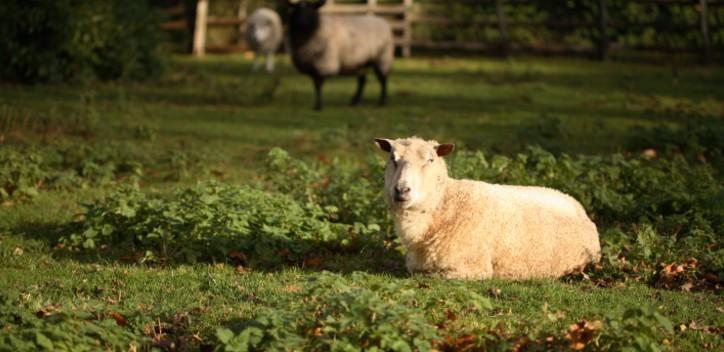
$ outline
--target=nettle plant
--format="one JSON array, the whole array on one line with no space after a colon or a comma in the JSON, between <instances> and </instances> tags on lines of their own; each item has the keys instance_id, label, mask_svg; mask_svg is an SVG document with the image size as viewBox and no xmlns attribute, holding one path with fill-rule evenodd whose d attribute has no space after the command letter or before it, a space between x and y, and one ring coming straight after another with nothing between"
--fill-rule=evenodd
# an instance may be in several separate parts
<instances>
[{"instance_id":1,"label":"nettle plant","mask_svg":"<svg viewBox=\"0 0 724 352\"><path fill-rule=\"evenodd\" d=\"M62 189L69 190L120 183L133 183L146 177L157 177L169 181L180 181L192 175L205 172L201 162L206 156L194 150L162 149L149 153L144 145L123 142L117 143L83 144L69 143L24 145L20 144L11 144L0 149L0 199L19 198L27 198L37 195L39 191L47 189Z\"/></svg>"},{"instance_id":2,"label":"nettle plant","mask_svg":"<svg viewBox=\"0 0 724 352\"><path fill-rule=\"evenodd\" d=\"M123 327L110 315L76 311L65 313L59 309L46 311L42 310L36 313L29 311L17 298L0 295L0 326L4 327L0 332L0 351L83 351L106 350L133 350L149 342L145 337L135 334L129 329Z\"/></svg>"},{"instance_id":3,"label":"nettle plant","mask_svg":"<svg viewBox=\"0 0 724 352\"><path fill-rule=\"evenodd\" d=\"M403 283L376 283L368 287L358 287L353 283L369 281L369 275L355 272L349 280L337 274L323 273L287 299L292 309L269 309L237 331L227 328L218 328L217 333L219 344L217 350L228 351L271 350L283 350L290 345L301 350L330 351L355 351L359 350L380 351L431 351L437 341L441 338L437 327L425 317L425 313L442 298L451 306L462 307L471 311L486 311L492 308L490 301L464 286L452 284L444 297L434 296L420 296L415 288Z\"/></svg>"},{"instance_id":4,"label":"nettle plant","mask_svg":"<svg viewBox=\"0 0 724 352\"><path fill-rule=\"evenodd\" d=\"M70 248L97 248L104 246L128 245L139 250L144 250L146 259L193 262L199 259L224 260L231 251L245 253L251 264L275 264L298 261L307 253L331 243L336 244L352 234L349 226L325 221L328 216L325 210L313 204L303 205L286 195L270 193L246 186L237 187L220 183L212 182L178 190L170 197L153 194L146 194L131 186L124 186L101 201L86 205L85 219L79 224L80 230L62 239Z\"/></svg>"},{"instance_id":5,"label":"nettle plant","mask_svg":"<svg viewBox=\"0 0 724 352\"><path fill-rule=\"evenodd\" d=\"M28 196L32 196L36 195L38 189L47 176L46 172L42 167L42 157L34 153L20 153L8 148L2 148L0 151L0 200L7 199L11 197Z\"/></svg>"},{"instance_id":6,"label":"nettle plant","mask_svg":"<svg viewBox=\"0 0 724 352\"><path fill-rule=\"evenodd\" d=\"M302 202L312 202L334 210L335 214L334 221L346 223L357 223L368 224L377 226L390 223L388 212L382 194L384 163L376 158L369 159L362 163L336 158L326 163L308 163L292 157L285 151L279 148L274 148L269 152L266 162L265 179L270 189L291 195L296 199Z\"/></svg>"}]
</instances>

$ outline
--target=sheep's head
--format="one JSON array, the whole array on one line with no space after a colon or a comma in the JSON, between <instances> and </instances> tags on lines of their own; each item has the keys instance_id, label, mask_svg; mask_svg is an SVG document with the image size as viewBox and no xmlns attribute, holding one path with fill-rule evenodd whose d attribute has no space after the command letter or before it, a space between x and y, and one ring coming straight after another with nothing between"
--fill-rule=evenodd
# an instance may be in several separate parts
<instances>
[{"instance_id":1,"label":"sheep's head","mask_svg":"<svg viewBox=\"0 0 724 352\"><path fill-rule=\"evenodd\" d=\"M292 28L309 29L316 29L319 24L319 8L325 4L326 0L313 1L299 0L288 0L289 8L289 23Z\"/></svg>"},{"instance_id":2,"label":"sheep's head","mask_svg":"<svg viewBox=\"0 0 724 352\"><path fill-rule=\"evenodd\" d=\"M270 18L266 17L260 17L250 22L249 21L247 30L253 37L258 44L264 41L269 37L270 37L275 29L275 25L274 21Z\"/></svg>"},{"instance_id":3,"label":"sheep's head","mask_svg":"<svg viewBox=\"0 0 724 352\"><path fill-rule=\"evenodd\" d=\"M398 209L412 209L421 204L425 204L426 199L435 193L443 180L447 178L447 169L446 164L442 157L452 152L454 148L454 144L440 144L435 141L426 141L414 137L412 138L391 140L387 139L375 139L375 143L383 151L389 153L389 158L386 165L385 176L385 195L391 205Z\"/></svg>"}]
</instances>

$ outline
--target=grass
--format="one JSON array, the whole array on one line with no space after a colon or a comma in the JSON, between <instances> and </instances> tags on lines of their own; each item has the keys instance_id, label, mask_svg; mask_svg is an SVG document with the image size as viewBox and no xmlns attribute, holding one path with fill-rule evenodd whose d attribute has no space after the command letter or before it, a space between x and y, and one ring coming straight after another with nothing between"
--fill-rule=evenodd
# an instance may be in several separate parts
<instances>
[{"instance_id":1,"label":"grass","mask_svg":"<svg viewBox=\"0 0 724 352\"><path fill-rule=\"evenodd\" d=\"M280 146L299 158L324 161L338 155L360 161L376 153L371 138L416 135L457 143L459 148L513 154L534 143L549 150L574 154L636 153L629 145L645 128L682 125L690 116L720 124L724 115L724 69L713 66L650 65L614 62L602 63L571 59L518 58L504 61L478 58L420 58L397 61L391 81L389 107L375 107L378 86L371 79L362 107L347 107L354 89L354 79L332 79L325 88L325 111L312 112L312 83L283 62L275 75L250 74L250 63L236 56L212 57L202 59L174 58L167 73L159 81L35 86L0 85L0 147L26 145L49 148L88 146L91 153L104 146L146 161L139 187L163 192L201 180L218 179L238 185L263 182L263 163L269 149ZM106 195L118 184L132 182L126 176L105 181L73 183L60 189L42 189L37 196L6 198L0 207L0 300L42 317L86 311L100 319L112 317L118 325L138 336L143 348L178 349L214 349L216 327L239 327L271 308L291 309L300 289L326 269L341 275L339 280L349 286L373 287L380 283L391 283L415 290L421 300L434 302L423 314L449 336L498 331L513 349L521 336L533 340L553 336L562 339L572 323L583 320L591 321L642 306L656 306L677 328L662 344L676 350L721 349L724 305L720 291L690 292L656 289L640 282L622 281L603 289L584 279L463 282L463 286L491 300L492 310L477 310L449 300L450 281L405 273L402 254L392 246L381 251L334 254L315 265L266 268L242 268L232 261L160 265L129 260L115 251L73 252L57 247L57 240L83 209L79 205ZM4 335L19 334L19 324L0 319L0 345Z\"/></svg>"}]
</instances>

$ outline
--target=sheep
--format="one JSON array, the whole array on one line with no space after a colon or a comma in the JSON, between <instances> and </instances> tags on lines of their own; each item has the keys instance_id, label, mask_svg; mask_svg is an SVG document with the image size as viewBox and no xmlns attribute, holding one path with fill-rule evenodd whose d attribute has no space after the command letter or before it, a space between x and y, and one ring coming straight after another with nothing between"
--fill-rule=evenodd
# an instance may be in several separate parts
<instances>
[{"instance_id":1,"label":"sheep","mask_svg":"<svg viewBox=\"0 0 724 352\"><path fill-rule=\"evenodd\" d=\"M384 186L385 194L394 222L394 228L402 244L407 248L406 265L408 271L433 273L449 279L485 279L489 278L520 279L548 277L559 277L583 267L588 263L600 261L599 237L595 224L589 219L580 203L571 197L556 190L542 187L502 185L470 180L458 180L449 177L446 164L442 157L452 152L455 145L422 140L416 137L395 140L376 138L375 142L378 148L390 155L386 165Z\"/></svg>"},{"instance_id":2,"label":"sheep","mask_svg":"<svg viewBox=\"0 0 724 352\"><path fill-rule=\"evenodd\" d=\"M387 101L387 80L392 66L394 55L394 43L390 26L384 19L373 15L343 16L319 15L319 8L325 4L325 0L313 2L303 0L290 3L289 26L291 53L293 62L298 71L311 77L315 87L315 110L322 110L321 88L326 78L338 75L357 75L357 90L350 103L353 107L360 102L366 81L366 70L371 67L380 83L381 89L378 105L385 105Z\"/></svg>"},{"instance_id":3,"label":"sheep","mask_svg":"<svg viewBox=\"0 0 724 352\"><path fill-rule=\"evenodd\" d=\"M266 57L266 69L270 74L274 69L274 55L281 43L283 38L283 32L281 20L278 14L273 10L266 8L258 8L248 18L245 29L247 45L255 52L255 56L253 64L253 70L256 71L260 65L262 56Z\"/></svg>"}]
</instances>

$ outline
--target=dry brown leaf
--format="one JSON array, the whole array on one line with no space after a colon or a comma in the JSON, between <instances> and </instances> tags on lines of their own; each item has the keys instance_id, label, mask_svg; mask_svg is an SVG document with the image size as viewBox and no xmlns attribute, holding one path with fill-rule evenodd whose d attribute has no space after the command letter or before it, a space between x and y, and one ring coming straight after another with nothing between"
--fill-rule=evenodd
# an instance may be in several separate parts
<instances>
[{"instance_id":1,"label":"dry brown leaf","mask_svg":"<svg viewBox=\"0 0 724 352\"><path fill-rule=\"evenodd\" d=\"M117 325L122 326L126 326L127 324L126 318L121 314L117 312L114 311L109 313L109 315L116 321Z\"/></svg>"},{"instance_id":2,"label":"dry brown leaf","mask_svg":"<svg viewBox=\"0 0 724 352\"><path fill-rule=\"evenodd\" d=\"M322 259L318 257L312 257L304 260L303 264L307 267L319 267L322 263Z\"/></svg>"},{"instance_id":3,"label":"dry brown leaf","mask_svg":"<svg viewBox=\"0 0 724 352\"><path fill-rule=\"evenodd\" d=\"M694 288L694 284L691 282L687 282L680 286L680 287L683 291L690 292L691 289Z\"/></svg>"},{"instance_id":4,"label":"dry brown leaf","mask_svg":"<svg viewBox=\"0 0 724 352\"><path fill-rule=\"evenodd\" d=\"M452 321L456 321L457 319L457 315L453 312L450 310L446 310L446 319Z\"/></svg>"}]
</instances>

